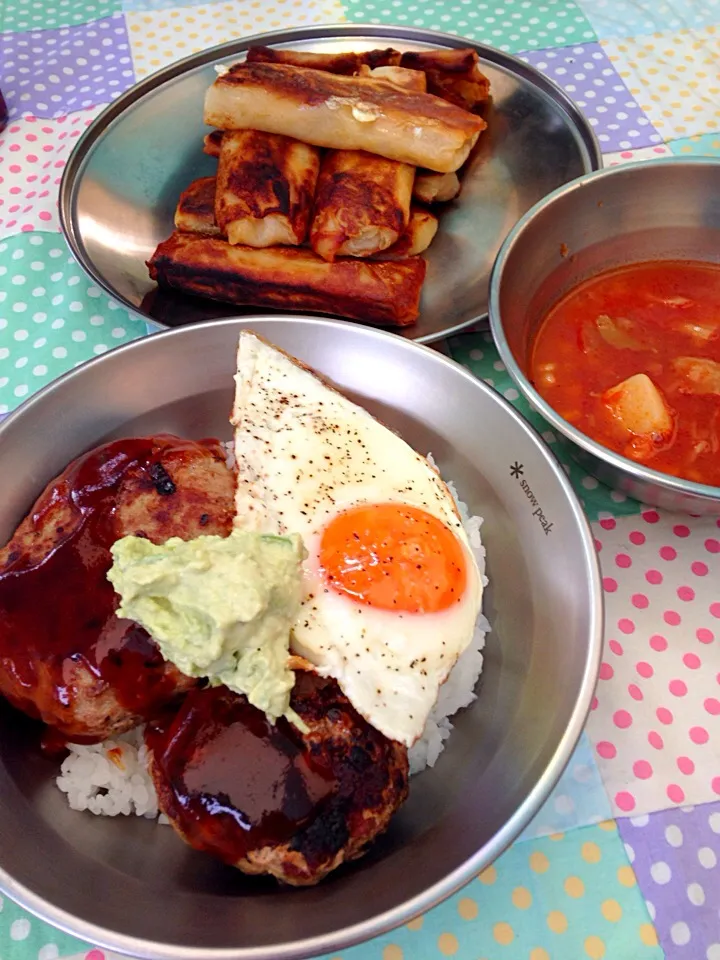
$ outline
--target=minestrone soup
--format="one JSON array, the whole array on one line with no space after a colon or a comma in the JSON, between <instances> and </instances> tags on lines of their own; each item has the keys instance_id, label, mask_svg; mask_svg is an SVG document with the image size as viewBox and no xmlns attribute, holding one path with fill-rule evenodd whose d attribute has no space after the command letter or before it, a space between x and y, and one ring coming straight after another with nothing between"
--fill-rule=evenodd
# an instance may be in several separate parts
<instances>
[{"instance_id":1,"label":"minestrone soup","mask_svg":"<svg viewBox=\"0 0 720 960\"><path fill-rule=\"evenodd\" d=\"M542 321L532 347L529 376L538 392L560 415L592 439L632 459L662 472L720 487L720 265L678 261L654 261L612 269L580 284L561 299Z\"/></svg>"}]
</instances>

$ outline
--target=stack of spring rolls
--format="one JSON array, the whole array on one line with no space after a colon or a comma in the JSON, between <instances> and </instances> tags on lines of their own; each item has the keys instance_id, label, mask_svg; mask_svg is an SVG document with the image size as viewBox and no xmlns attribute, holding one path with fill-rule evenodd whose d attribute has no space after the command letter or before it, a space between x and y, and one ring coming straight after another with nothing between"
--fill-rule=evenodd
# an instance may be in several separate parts
<instances>
[{"instance_id":1,"label":"stack of spring rolls","mask_svg":"<svg viewBox=\"0 0 720 960\"><path fill-rule=\"evenodd\" d=\"M429 206L453 199L460 191L459 171L486 125L477 112L489 98L489 86L474 51L466 49L400 53L390 49L363 53L313 54L259 47L250 49L246 60L221 73L207 93L203 120L216 129L205 138L204 151L218 158L217 176L195 180L181 196L175 215L175 233L160 244L148 264L151 277L161 286L234 304L323 312L386 326L407 326L417 320L426 264L421 255L435 236L439 221Z\"/></svg>"}]
</instances>

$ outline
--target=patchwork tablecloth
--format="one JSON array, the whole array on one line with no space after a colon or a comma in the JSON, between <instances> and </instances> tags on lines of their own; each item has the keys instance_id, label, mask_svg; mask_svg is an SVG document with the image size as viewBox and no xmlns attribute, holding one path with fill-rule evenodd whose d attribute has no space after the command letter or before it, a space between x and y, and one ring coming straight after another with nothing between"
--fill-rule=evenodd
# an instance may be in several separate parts
<instances>
[{"instance_id":1,"label":"patchwork tablecloth","mask_svg":"<svg viewBox=\"0 0 720 960\"><path fill-rule=\"evenodd\" d=\"M663 514L608 490L569 461L565 466L592 522L602 567L607 607L605 650L597 693L585 734L565 775L538 817L500 860L449 901L393 934L344 952L331 960L502 960L658 960L720 960L720 521ZM10 111L10 123L0 138L0 414L6 413L44 384L79 362L153 330L90 283L71 256L58 228L56 201L60 175L75 140L100 109L134 82L169 62L212 44L273 29L326 22L381 22L438 29L488 43L522 57L558 82L583 109L595 130L609 166L672 153L720 155L720 0L301 0L229 0L201 3L172 0L0 0L0 84ZM59 933L7 900L0 902L0 960L51 960L60 956L103 960L104 952ZM447 346L452 355L520 408L554 446L555 435L520 399L486 333L455 337Z\"/></svg>"}]
</instances>

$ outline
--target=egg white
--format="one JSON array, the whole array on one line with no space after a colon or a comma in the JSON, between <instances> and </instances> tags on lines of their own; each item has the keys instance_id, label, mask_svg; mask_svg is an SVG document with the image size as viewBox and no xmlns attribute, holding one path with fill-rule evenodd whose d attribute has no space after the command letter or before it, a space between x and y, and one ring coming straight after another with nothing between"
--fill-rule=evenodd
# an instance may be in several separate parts
<instances>
[{"instance_id":1,"label":"egg white","mask_svg":"<svg viewBox=\"0 0 720 960\"><path fill-rule=\"evenodd\" d=\"M448 489L428 462L398 436L287 355L245 330L239 340L233 421L238 475L235 522L244 528L275 533L300 533L306 548L302 609L293 630L292 650L310 660L321 674L334 677L359 713L385 735L409 746L420 736L437 698L439 687L471 639L481 604L483 583ZM467 573L465 594L450 608L434 614L408 614L374 609L328 587L319 568L319 546L324 528L339 513L357 504L396 502L421 508L447 525L463 546Z\"/></svg>"}]
</instances>

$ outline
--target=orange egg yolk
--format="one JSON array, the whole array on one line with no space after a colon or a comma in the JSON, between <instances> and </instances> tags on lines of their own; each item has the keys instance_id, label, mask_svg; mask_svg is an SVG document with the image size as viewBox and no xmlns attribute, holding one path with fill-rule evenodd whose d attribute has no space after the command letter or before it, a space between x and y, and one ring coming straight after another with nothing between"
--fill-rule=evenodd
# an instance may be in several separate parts
<instances>
[{"instance_id":1,"label":"orange egg yolk","mask_svg":"<svg viewBox=\"0 0 720 960\"><path fill-rule=\"evenodd\" d=\"M467 578L466 560L461 542L443 522L421 509L397 503L363 505L346 510L334 518L325 529L320 543L320 566L329 586L372 608L409 613L431 613L443 611L459 601L464 592Z\"/></svg>"}]
</instances>

